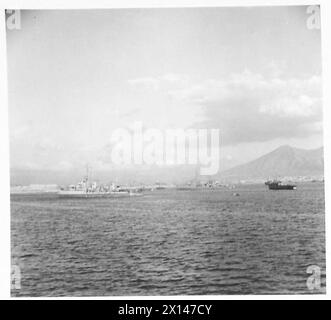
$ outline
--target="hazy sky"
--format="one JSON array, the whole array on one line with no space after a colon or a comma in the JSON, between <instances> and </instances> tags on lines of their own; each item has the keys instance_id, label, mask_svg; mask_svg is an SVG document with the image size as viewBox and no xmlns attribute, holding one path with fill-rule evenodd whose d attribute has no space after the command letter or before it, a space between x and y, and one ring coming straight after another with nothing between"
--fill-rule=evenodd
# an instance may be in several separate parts
<instances>
[{"instance_id":1,"label":"hazy sky","mask_svg":"<svg viewBox=\"0 0 331 320\"><path fill-rule=\"evenodd\" d=\"M146 127L164 128L217 128L221 129L223 168L250 160L284 144L306 148L316 148L322 145L321 67L320 30L309 30L306 25L307 18L306 7L271 7L261 8L124 9L90 11L22 11L21 30L7 31L11 157L11 166L25 168L67 169L90 162L97 167L103 167L102 159L113 129L130 126L134 121L142 121Z\"/></svg>"}]
</instances>

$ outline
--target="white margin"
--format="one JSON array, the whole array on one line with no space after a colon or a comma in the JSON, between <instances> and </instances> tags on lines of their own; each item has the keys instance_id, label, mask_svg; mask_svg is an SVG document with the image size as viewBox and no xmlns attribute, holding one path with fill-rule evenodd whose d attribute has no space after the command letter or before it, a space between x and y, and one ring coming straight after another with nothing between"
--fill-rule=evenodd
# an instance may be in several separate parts
<instances>
[{"instance_id":1,"label":"white margin","mask_svg":"<svg viewBox=\"0 0 331 320\"><path fill-rule=\"evenodd\" d=\"M0 94L0 182L0 196L1 194L0 203L0 277L0 297L6 297L10 291L10 207L9 174L9 137L7 95L7 72L6 49L6 33L5 14L4 10L1 10L0 15Z\"/></svg>"}]
</instances>

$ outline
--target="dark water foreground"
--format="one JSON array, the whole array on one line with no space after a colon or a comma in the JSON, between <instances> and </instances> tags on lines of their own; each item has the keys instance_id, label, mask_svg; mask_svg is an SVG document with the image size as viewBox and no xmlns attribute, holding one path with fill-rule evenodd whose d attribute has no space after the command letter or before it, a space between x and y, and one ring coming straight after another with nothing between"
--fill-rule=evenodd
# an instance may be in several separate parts
<instances>
[{"instance_id":1,"label":"dark water foreground","mask_svg":"<svg viewBox=\"0 0 331 320\"><path fill-rule=\"evenodd\" d=\"M263 186L245 186L232 190L203 190L183 191L167 190L152 192L140 197L109 199L60 199L53 195L12 195L11 200L12 263L19 266L21 273L21 289L12 290L13 296L75 296L134 295L183 295L324 293L325 286L324 185L317 183L299 185L296 191L269 191ZM322 289L314 292L307 289L307 267L311 265L319 266L322 272ZM233 192L238 192L241 196L234 196Z\"/></svg>"}]
</instances>

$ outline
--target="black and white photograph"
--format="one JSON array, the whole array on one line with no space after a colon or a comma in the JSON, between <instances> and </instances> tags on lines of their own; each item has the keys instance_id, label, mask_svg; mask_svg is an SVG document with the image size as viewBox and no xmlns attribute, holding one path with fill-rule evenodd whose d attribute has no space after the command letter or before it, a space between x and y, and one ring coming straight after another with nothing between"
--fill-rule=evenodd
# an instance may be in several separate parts
<instances>
[{"instance_id":1,"label":"black and white photograph","mask_svg":"<svg viewBox=\"0 0 331 320\"><path fill-rule=\"evenodd\" d=\"M324 8L317 4L271 6L266 3L260 6L201 6L45 9L5 9L6 33L10 198L10 229L11 297L80 297L288 295L326 295L326 244L322 56L321 15Z\"/></svg>"}]
</instances>

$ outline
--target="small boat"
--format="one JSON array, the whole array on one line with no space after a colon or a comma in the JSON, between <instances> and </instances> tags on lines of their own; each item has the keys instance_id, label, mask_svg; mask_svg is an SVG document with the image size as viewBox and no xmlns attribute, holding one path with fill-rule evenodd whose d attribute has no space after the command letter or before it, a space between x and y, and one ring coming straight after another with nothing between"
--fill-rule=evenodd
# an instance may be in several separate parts
<instances>
[{"instance_id":1,"label":"small boat","mask_svg":"<svg viewBox=\"0 0 331 320\"><path fill-rule=\"evenodd\" d=\"M294 190L296 189L296 185L292 184L285 184L278 180L270 180L266 182L265 181L265 186L266 184L269 188L269 190Z\"/></svg>"}]
</instances>

